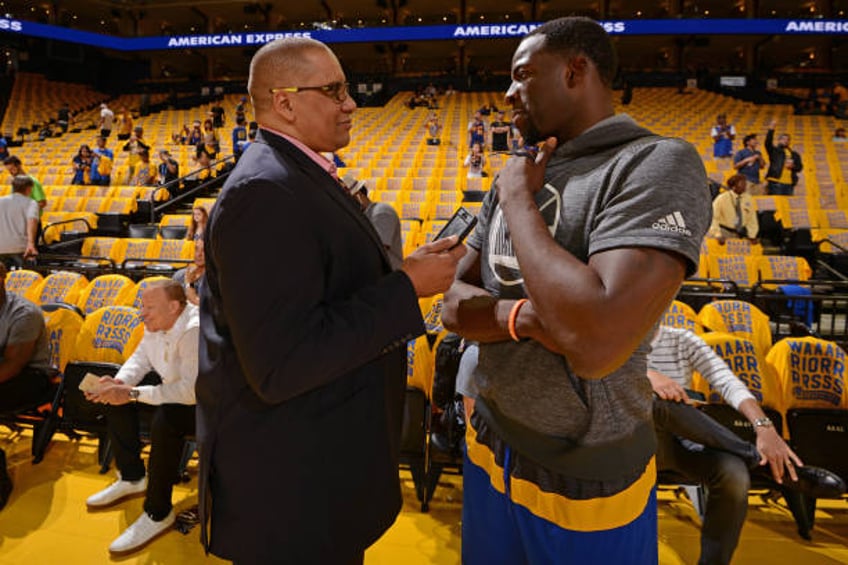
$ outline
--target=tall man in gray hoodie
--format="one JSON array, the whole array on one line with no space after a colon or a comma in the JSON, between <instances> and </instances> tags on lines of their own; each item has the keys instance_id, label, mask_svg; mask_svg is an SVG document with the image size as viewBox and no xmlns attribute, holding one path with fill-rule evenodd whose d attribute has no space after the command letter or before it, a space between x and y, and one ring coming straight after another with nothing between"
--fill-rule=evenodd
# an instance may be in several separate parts
<instances>
[{"instance_id":1,"label":"tall man in gray hoodie","mask_svg":"<svg viewBox=\"0 0 848 565\"><path fill-rule=\"evenodd\" d=\"M614 116L611 86L617 60L611 41L601 26L586 18L565 18L545 23L523 39L512 59L512 82L505 99L514 108L513 120L528 143L542 144L538 153L512 157L494 182L480 212L478 228L468 241L469 252L459 265L456 282L445 297L444 326L480 343L479 362L473 377L479 393L468 436L464 476L463 563L657 563L654 437L651 421L651 387L645 375L652 328L677 291L682 280L696 271L701 240L710 223L710 203L704 168L694 147L682 140L656 136L625 115Z\"/></svg>"}]
</instances>

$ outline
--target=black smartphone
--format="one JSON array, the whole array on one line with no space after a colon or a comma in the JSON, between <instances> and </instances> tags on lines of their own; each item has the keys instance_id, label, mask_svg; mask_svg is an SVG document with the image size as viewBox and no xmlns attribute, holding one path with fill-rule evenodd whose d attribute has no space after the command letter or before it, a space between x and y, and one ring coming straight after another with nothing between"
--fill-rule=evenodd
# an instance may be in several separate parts
<instances>
[{"instance_id":1,"label":"black smartphone","mask_svg":"<svg viewBox=\"0 0 848 565\"><path fill-rule=\"evenodd\" d=\"M433 241L435 241L455 235L459 236L457 244L461 243L470 233L475 226L477 222L476 216L463 207L460 207L435 237Z\"/></svg>"}]
</instances>

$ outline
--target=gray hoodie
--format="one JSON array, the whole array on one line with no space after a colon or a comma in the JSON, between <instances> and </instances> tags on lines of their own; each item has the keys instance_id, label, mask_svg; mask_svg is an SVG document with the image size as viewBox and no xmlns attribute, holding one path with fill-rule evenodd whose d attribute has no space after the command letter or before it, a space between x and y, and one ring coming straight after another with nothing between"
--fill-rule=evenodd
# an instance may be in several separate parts
<instances>
[{"instance_id":1,"label":"gray hoodie","mask_svg":"<svg viewBox=\"0 0 848 565\"><path fill-rule=\"evenodd\" d=\"M509 445L547 467L573 479L607 483L604 493L621 490L641 476L655 449L651 413L651 387L646 375L650 336L646 336L625 364L600 380L583 380L570 369L567 358L553 353L533 341L481 344L475 382L479 389L478 410L485 420ZM701 240L710 223L711 208L704 167L695 148L683 140L656 136L625 115L618 115L602 121L556 150L547 167L545 185L535 198L552 235L566 250L585 263L595 253L621 247L648 247L672 251L686 258L689 275L697 270ZM499 297L513 299L525 296L522 277L495 190L490 191L481 209L478 227L467 243L481 253L481 274L485 289Z\"/></svg>"}]
</instances>

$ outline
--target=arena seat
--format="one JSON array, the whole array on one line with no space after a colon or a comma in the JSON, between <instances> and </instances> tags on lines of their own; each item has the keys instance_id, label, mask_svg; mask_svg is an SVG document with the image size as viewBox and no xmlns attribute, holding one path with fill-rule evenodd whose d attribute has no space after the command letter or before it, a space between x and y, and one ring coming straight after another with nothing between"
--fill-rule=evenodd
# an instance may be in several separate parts
<instances>
[{"instance_id":1,"label":"arena seat","mask_svg":"<svg viewBox=\"0 0 848 565\"><path fill-rule=\"evenodd\" d=\"M138 345L145 331L138 310L123 306L105 306L88 315L81 327L75 343L71 359L66 367L64 393L62 403L63 415L58 428L73 433L79 431L95 434L98 438L98 459L101 465L101 473L107 472L111 457L104 414L98 405L87 401L78 387L85 375L91 373L100 376L114 376Z\"/></svg>"},{"instance_id":2,"label":"arena seat","mask_svg":"<svg viewBox=\"0 0 848 565\"><path fill-rule=\"evenodd\" d=\"M786 410L786 419L792 447L805 464L822 467L834 472L844 480L848 479L848 403L845 392L845 352L834 343L811 337L799 338L787 338L777 343L769 353L768 360L781 380ZM809 516L808 529L812 528L816 504L816 500L803 497L802 506Z\"/></svg>"},{"instance_id":3,"label":"arena seat","mask_svg":"<svg viewBox=\"0 0 848 565\"><path fill-rule=\"evenodd\" d=\"M757 281L757 275L756 258L752 256L738 255L710 255L707 257L708 267L708 271L711 278L727 280L733 281L737 285L741 287L752 287Z\"/></svg>"},{"instance_id":4,"label":"arena seat","mask_svg":"<svg viewBox=\"0 0 848 565\"><path fill-rule=\"evenodd\" d=\"M42 216L41 220L42 228L42 237L45 243L52 243L61 240L65 232L70 232L81 235L89 232L97 227L97 214L86 212L45 212ZM58 222L62 222L55 226Z\"/></svg>"},{"instance_id":5,"label":"arena seat","mask_svg":"<svg viewBox=\"0 0 848 565\"><path fill-rule=\"evenodd\" d=\"M431 412L430 394L432 390L433 374L433 354L426 336L422 336L407 344L407 382L401 440L401 465L407 466L410 470L422 511L428 510L427 489L426 485L428 474L428 434L430 426Z\"/></svg>"},{"instance_id":6,"label":"arena seat","mask_svg":"<svg viewBox=\"0 0 848 565\"><path fill-rule=\"evenodd\" d=\"M9 293L19 295L33 302L37 296L44 279L40 273L29 270L20 269L7 272L5 283L5 290Z\"/></svg>"},{"instance_id":7,"label":"arena seat","mask_svg":"<svg viewBox=\"0 0 848 565\"><path fill-rule=\"evenodd\" d=\"M708 255L733 255L758 256L763 254L763 249L761 243L752 243L749 239L735 238L730 238L725 240L723 245L716 238L707 237L704 241Z\"/></svg>"},{"instance_id":8,"label":"arena seat","mask_svg":"<svg viewBox=\"0 0 848 565\"><path fill-rule=\"evenodd\" d=\"M50 354L51 365L63 373L71 357L74 346L84 320L81 315L70 309L60 308L49 312L44 312L45 321L48 338L48 347Z\"/></svg>"},{"instance_id":9,"label":"arena seat","mask_svg":"<svg viewBox=\"0 0 848 565\"><path fill-rule=\"evenodd\" d=\"M101 308L125 303L129 301L134 294L136 284L126 276L117 274L100 275L93 279L81 293L77 304L86 316Z\"/></svg>"},{"instance_id":10,"label":"arena seat","mask_svg":"<svg viewBox=\"0 0 848 565\"><path fill-rule=\"evenodd\" d=\"M805 281L809 280L812 274L812 270L805 258L794 256L770 255L763 255L758 258L757 263L757 268L759 275L759 279L763 281L778 281L784 280L788 283L794 281ZM761 287L771 290L777 290L780 285L779 282L772 282L770 283L764 283Z\"/></svg>"},{"instance_id":11,"label":"arena seat","mask_svg":"<svg viewBox=\"0 0 848 565\"><path fill-rule=\"evenodd\" d=\"M709 332L699 336L718 356L722 358L731 370L748 388L761 406L771 409L777 422L782 422L781 416L783 396L781 386L772 368L750 340L740 336L723 332ZM693 389L702 393L710 404L724 404L723 398L696 372L693 378ZM754 437L754 432L750 424L746 421L729 425L731 429L738 427L737 434L750 439ZM742 433L743 428L748 431Z\"/></svg>"},{"instance_id":12,"label":"arena seat","mask_svg":"<svg viewBox=\"0 0 848 565\"><path fill-rule=\"evenodd\" d=\"M687 304L678 300L674 300L664 314L660 320L660 324L672 327L684 329L691 331L696 334L702 334L704 330L697 318L696 312Z\"/></svg>"},{"instance_id":13,"label":"arena seat","mask_svg":"<svg viewBox=\"0 0 848 565\"><path fill-rule=\"evenodd\" d=\"M45 278L35 296L33 302L42 306L54 303L63 303L75 305L78 301L81 293L87 286L89 282L87 278L78 272L60 271L52 273Z\"/></svg>"},{"instance_id":14,"label":"arena seat","mask_svg":"<svg viewBox=\"0 0 848 565\"><path fill-rule=\"evenodd\" d=\"M698 321L704 328L712 331L732 334L750 340L756 348L762 360L772 347L772 335L768 317L758 308L752 304L739 300L717 300L704 305L698 313Z\"/></svg>"}]
</instances>

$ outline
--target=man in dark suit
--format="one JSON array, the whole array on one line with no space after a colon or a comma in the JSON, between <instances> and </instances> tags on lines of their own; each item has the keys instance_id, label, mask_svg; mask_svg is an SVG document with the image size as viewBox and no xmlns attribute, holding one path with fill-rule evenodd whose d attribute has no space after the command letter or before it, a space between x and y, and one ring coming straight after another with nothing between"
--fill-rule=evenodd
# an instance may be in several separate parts
<instances>
[{"instance_id":1,"label":"man in dark suit","mask_svg":"<svg viewBox=\"0 0 848 565\"><path fill-rule=\"evenodd\" d=\"M355 103L349 96L343 71L334 55L322 42L290 37L266 45L252 59L248 87L260 128L258 139L244 152L211 213L205 236L206 284L201 285L200 370L197 385L198 436L201 455L200 497L202 521L211 518L211 552L239 563L362 563L364 552L392 524L402 506L397 467L405 386L407 341L425 331L417 299L447 290L465 249L452 238L421 247L392 272L381 241L355 201L342 189L331 163L320 155L348 145Z\"/></svg>"}]
</instances>

